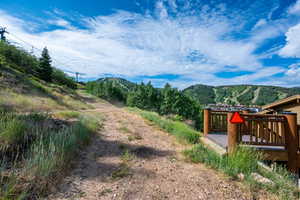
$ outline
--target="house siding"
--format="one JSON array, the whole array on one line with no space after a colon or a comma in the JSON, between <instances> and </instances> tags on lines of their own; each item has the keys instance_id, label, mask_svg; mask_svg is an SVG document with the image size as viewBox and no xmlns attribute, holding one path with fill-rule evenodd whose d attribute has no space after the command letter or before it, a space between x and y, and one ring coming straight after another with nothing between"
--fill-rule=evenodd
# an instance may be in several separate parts
<instances>
[{"instance_id":1,"label":"house siding","mask_svg":"<svg viewBox=\"0 0 300 200\"><path fill-rule=\"evenodd\" d=\"M300 124L300 104L289 104L285 105L281 105L273 109L277 111L277 112L286 111L297 113L297 122L299 126Z\"/></svg>"}]
</instances>

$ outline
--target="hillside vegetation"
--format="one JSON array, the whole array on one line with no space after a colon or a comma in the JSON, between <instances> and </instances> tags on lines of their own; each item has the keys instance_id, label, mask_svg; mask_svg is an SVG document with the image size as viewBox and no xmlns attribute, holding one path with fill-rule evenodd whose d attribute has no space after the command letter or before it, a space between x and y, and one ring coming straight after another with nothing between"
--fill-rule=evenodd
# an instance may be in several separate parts
<instances>
[{"instance_id":1,"label":"hillside vegetation","mask_svg":"<svg viewBox=\"0 0 300 200\"><path fill-rule=\"evenodd\" d=\"M7 109L13 109L19 111L44 111L70 109L83 109L90 108L90 106L86 105L83 100L74 89L78 86L73 79L65 74L57 68L51 68L51 74L49 74L51 81L43 79L43 70L41 70L40 59L19 48L4 42L0 42L0 107Z\"/></svg>"},{"instance_id":2,"label":"hillside vegetation","mask_svg":"<svg viewBox=\"0 0 300 200\"><path fill-rule=\"evenodd\" d=\"M195 128L200 129L202 126L202 115L201 106L199 103L175 88L173 88L167 83L163 89L154 88L150 81L148 84L140 83L142 84L134 84L127 81L123 79L115 79L111 78L109 79L103 79L99 81L87 82L86 87L87 91L96 96L109 100L115 100L120 101L124 104L130 107L135 107L149 111L153 111L166 116L179 118L182 120L193 120Z\"/></svg>"},{"instance_id":3,"label":"hillside vegetation","mask_svg":"<svg viewBox=\"0 0 300 200\"><path fill-rule=\"evenodd\" d=\"M239 85L217 86L212 86L197 84L187 88L182 91L184 95L190 97L201 105L210 104L223 103L233 105L241 104L244 105L264 105L293 95L300 94L300 87L288 88L273 86L251 85ZM139 84L133 83L125 79L119 78L103 78L89 83L90 86L97 83L98 96L108 99L119 99L125 102L129 93L135 91Z\"/></svg>"},{"instance_id":4,"label":"hillside vegetation","mask_svg":"<svg viewBox=\"0 0 300 200\"><path fill-rule=\"evenodd\" d=\"M85 113L82 110L94 107L87 104L85 97L76 91L77 84L73 79L51 65L51 59L49 53L45 50L40 58L35 57L24 50L5 42L0 42L0 159L0 199L10 200L11 199L39 199L48 193L50 188L60 180L70 166L70 162L79 148L87 144L90 140L94 132L100 127L102 118L101 116ZM77 112L74 110L81 110L81 112Z\"/></svg>"},{"instance_id":5,"label":"hillside vegetation","mask_svg":"<svg viewBox=\"0 0 300 200\"><path fill-rule=\"evenodd\" d=\"M300 88L296 87L297 88L287 88L272 86L247 85L218 86L216 87L198 84L199 85L194 85L187 88L182 91L187 95L198 101L198 102L202 104L219 103L233 104L254 105L264 105L296 94L300 94Z\"/></svg>"}]
</instances>

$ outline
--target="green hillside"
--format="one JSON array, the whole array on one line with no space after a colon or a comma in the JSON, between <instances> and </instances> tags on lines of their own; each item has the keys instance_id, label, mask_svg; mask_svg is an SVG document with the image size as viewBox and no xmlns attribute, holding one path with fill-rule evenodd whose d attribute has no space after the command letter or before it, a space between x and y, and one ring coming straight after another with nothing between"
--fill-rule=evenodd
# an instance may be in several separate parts
<instances>
[{"instance_id":1,"label":"green hillside","mask_svg":"<svg viewBox=\"0 0 300 200\"><path fill-rule=\"evenodd\" d=\"M135 88L136 84L125 79L121 78L118 78L108 77L106 78L101 78L96 81L96 82L101 83L105 83L110 84L108 83L112 84L113 87L119 87L122 91L127 92L131 91Z\"/></svg>"},{"instance_id":2,"label":"green hillside","mask_svg":"<svg viewBox=\"0 0 300 200\"><path fill-rule=\"evenodd\" d=\"M217 103L237 104L252 105L262 105L270 103L283 98L297 94L300 94L300 88L288 88L272 86L248 85L217 86L217 87L203 85L199 84L200 85L194 85L189 87L184 90L184 93L190 96L198 101L202 104Z\"/></svg>"},{"instance_id":3,"label":"green hillside","mask_svg":"<svg viewBox=\"0 0 300 200\"><path fill-rule=\"evenodd\" d=\"M197 84L189 87L183 90L184 94L191 97L196 100L201 104L208 104L221 103L232 104L255 105L264 105L296 94L300 94L300 87L288 88L273 86L251 85L240 85L216 86L210 86L201 84ZM133 91L137 84L131 82L125 79L119 78L101 78L96 81L88 83L92 87L97 84L103 85L109 85L117 91L114 93L119 93L126 97L127 92Z\"/></svg>"}]
</instances>

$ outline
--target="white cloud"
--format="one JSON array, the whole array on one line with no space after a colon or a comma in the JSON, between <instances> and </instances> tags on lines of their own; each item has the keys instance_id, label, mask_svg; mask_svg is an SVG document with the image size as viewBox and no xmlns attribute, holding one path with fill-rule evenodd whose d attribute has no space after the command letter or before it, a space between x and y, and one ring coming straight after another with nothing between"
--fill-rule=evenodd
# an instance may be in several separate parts
<instances>
[{"instance_id":1,"label":"white cloud","mask_svg":"<svg viewBox=\"0 0 300 200\"><path fill-rule=\"evenodd\" d=\"M174 85L181 88L196 83L201 83L217 85L221 84L254 83L259 79L283 72L282 68L276 67L264 68L259 60L259 56L253 53L261 41L278 34L276 29L270 34L265 35L257 29L258 36L245 40L237 40L226 36L237 28L228 19L215 13L210 13L209 9L204 9L197 15L179 15L175 17L169 17L167 4L175 13L178 8L175 0L161 1L156 2L155 16L120 11L108 16L98 16L93 18L81 17L76 20L86 28L76 28L72 22L67 20L66 14L59 12L59 17L55 16L48 20L49 24L57 25L64 28L50 31L44 31L37 33L33 33L27 30L28 22L14 17L2 11L1 13L0 23L8 27L9 31L26 41L41 49L46 45L50 51L51 55L55 58L54 63L57 67L67 70L85 73L87 77L96 77L102 74L118 74L125 77L146 76L153 76L161 74L176 74L181 75L179 79L171 81ZM219 78L214 74L224 71L246 71L254 73L230 79ZM257 22L257 28L267 26L266 22ZM226 11L226 6L222 5L219 10ZM13 36L8 35L9 39L15 40ZM185 7L192 6L185 2Z\"/></svg>"},{"instance_id":2,"label":"white cloud","mask_svg":"<svg viewBox=\"0 0 300 200\"><path fill-rule=\"evenodd\" d=\"M47 20L48 24L59 26L65 28L70 29L74 28L69 22L63 19L56 19L54 20L49 20L48 21Z\"/></svg>"},{"instance_id":3,"label":"white cloud","mask_svg":"<svg viewBox=\"0 0 300 200\"><path fill-rule=\"evenodd\" d=\"M263 26L267 24L267 23L266 19L260 19L260 21L259 19L255 25L254 25L253 29L256 29Z\"/></svg>"},{"instance_id":4,"label":"white cloud","mask_svg":"<svg viewBox=\"0 0 300 200\"><path fill-rule=\"evenodd\" d=\"M279 51L279 55L286 57L300 57L300 23L290 28L285 35L286 35L286 45Z\"/></svg>"},{"instance_id":5,"label":"white cloud","mask_svg":"<svg viewBox=\"0 0 300 200\"><path fill-rule=\"evenodd\" d=\"M300 15L300 0L298 0L293 6L289 8L288 12L289 14Z\"/></svg>"}]
</instances>

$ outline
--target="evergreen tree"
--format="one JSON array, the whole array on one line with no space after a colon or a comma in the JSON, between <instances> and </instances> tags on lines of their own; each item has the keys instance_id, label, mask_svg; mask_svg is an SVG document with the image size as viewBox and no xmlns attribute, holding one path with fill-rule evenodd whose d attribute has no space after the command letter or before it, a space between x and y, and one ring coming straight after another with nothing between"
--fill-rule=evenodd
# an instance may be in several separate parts
<instances>
[{"instance_id":1,"label":"evergreen tree","mask_svg":"<svg viewBox=\"0 0 300 200\"><path fill-rule=\"evenodd\" d=\"M45 47L42 52L41 58L39 60L39 77L43 80L47 82L51 82L52 81L52 77L53 69L51 65L51 58L49 54L48 49Z\"/></svg>"}]
</instances>

